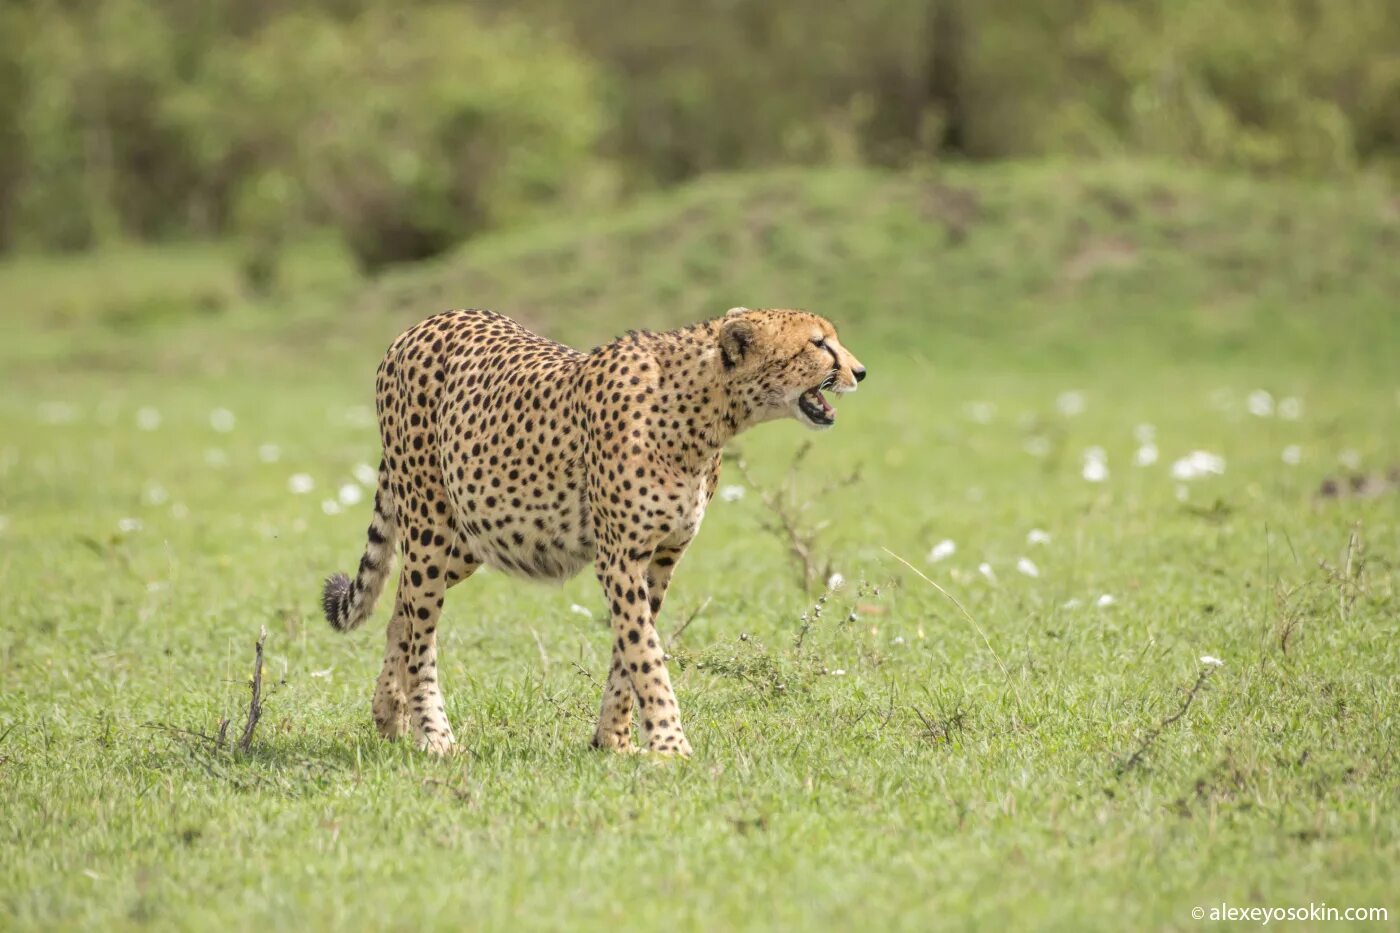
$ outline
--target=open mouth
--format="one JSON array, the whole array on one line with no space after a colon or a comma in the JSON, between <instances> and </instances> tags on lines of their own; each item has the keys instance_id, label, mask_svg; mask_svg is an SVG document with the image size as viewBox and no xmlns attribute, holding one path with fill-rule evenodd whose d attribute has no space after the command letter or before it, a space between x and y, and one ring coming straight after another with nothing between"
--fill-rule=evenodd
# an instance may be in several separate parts
<instances>
[{"instance_id":1,"label":"open mouth","mask_svg":"<svg viewBox=\"0 0 1400 933\"><path fill-rule=\"evenodd\" d=\"M822 393L821 387L816 387L805 392L798 398L797 407L812 425L823 427L831 426L835 422L836 412L833 406L828 403Z\"/></svg>"}]
</instances>

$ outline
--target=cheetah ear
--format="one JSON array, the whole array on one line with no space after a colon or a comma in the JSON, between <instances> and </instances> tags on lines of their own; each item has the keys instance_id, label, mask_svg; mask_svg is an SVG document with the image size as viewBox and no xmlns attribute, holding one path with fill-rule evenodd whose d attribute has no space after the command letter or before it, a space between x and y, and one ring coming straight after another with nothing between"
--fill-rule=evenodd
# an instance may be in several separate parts
<instances>
[{"instance_id":1,"label":"cheetah ear","mask_svg":"<svg viewBox=\"0 0 1400 933\"><path fill-rule=\"evenodd\" d=\"M720 329L719 344L723 365L726 370L733 369L747 354L755 336L755 331L751 322L742 319L726 320Z\"/></svg>"},{"instance_id":2,"label":"cheetah ear","mask_svg":"<svg viewBox=\"0 0 1400 933\"><path fill-rule=\"evenodd\" d=\"M748 312L750 309L741 306L737 306L729 309L726 313L726 316L740 314Z\"/></svg>"}]
</instances>

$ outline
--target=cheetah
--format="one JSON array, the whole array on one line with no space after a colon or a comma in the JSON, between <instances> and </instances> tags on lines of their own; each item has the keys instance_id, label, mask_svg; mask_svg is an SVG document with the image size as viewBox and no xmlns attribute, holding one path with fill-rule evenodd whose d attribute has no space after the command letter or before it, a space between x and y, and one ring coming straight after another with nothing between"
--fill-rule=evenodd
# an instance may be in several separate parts
<instances>
[{"instance_id":1,"label":"cheetah","mask_svg":"<svg viewBox=\"0 0 1400 933\"><path fill-rule=\"evenodd\" d=\"M396 549L401 559L396 596L371 708L378 731L389 740L411 732L419 750L443 755L456 744L437 679L436 633L445 593L484 565L531 580L564 581L592 563L610 609L613 649L593 746L631 751L633 710L638 710L646 751L685 756L691 754L655 624L674 570L695 536L718 481L723 447L736 434L759 423L790 417L815 430L832 427L837 413L823 393L854 392L867 373L824 318L804 311L736 308L719 318L665 333L634 332L585 353L538 336L504 315L484 310L454 310L435 315L405 331L389 348L376 373L376 406L383 451L368 538L356 575L334 574L323 584L323 608L332 628L348 632L367 620L389 574Z\"/></svg>"}]
</instances>

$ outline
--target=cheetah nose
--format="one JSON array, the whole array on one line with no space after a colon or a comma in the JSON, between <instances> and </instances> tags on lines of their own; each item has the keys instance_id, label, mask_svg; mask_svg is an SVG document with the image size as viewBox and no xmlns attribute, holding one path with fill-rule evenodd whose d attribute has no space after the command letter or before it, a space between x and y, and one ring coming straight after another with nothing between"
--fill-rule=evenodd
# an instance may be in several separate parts
<instances>
[{"instance_id":1,"label":"cheetah nose","mask_svg":"<svg viewBox=\"0 0 1400 933\"><path fill-rule=\"evenodd\" d=\"M867 372L866 368L861 367L853 370L853 375L857 383L861 382L866 378Z\"/></svg>"}]
</instances>

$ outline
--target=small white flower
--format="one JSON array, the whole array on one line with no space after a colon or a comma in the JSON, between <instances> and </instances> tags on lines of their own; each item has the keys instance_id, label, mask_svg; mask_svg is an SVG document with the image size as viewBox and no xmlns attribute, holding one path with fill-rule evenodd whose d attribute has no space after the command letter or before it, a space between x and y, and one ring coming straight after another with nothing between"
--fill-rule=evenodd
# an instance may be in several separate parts
<instances>
[{"instance_id":1,"label":"small white flower","mask_svg":"<svg viewBox=\"0 0 1400 933\"><path fill-rule=\"evenodd\" d=\"M944 539L935 545L928 554L927 561L931 563L941 561L953 555L956 551L956 544L952 540Z\"/></svg>"},{"instance_id":2,"label":"small white flower","mask_svg":"<svg viewBox=\"0 0 1400 933\"><path fill-rule=\"evenodd\" d=\"M281 456L281 451L279 445L272 443L264 443L259 446L258 451L258 456L261 462L270 464L278 462Z\"/></svg>"},{"instance_id":3,"label":"small white flower","mask_svg":"<svg viewBox=\"0 0 1400 933\"><path fill-rule=\"evenodd\" d=\"M205 450L204 457L206 464L216 468L226 466L228 462L228 458L226 452L220 448L209 448Z\"/></svg>"},{"instance_id":4,"label":"small white flower","mask_svg":"<svg viewBox=\"0 0 1400 933\"><path fill-rule=\"evenodd\" d=\"M1061 393L1056 400L1056 406L1060 413L1068 418L1081 414L1085 408L1085 397L1083 392L1078 390L1069 390Z\"/></svg>"},{"instance_id":5,"label":"small white flower","mask_svg":"<svg viewBox=\"0 0 1400 933\"><path fill-rule=\"evenodd\" d=\"M1206 665L1217 667L1222 665L1223 661L1211 655L1204 655L1199 658L1200 662Z\"/></svg>"},{"instance_id":6,"label":"small white flower","mask_svg":"<svg viewBox=\"0 0 1400 933\"><path fill-rule=\"evenodd\" d=\"M1104 608L1112 606L1116 603L1116 598L1110 594L1104 593L1096 601L1097 606Z\"/></svg>"},{"instance_id":7,"label":"small white flower","mask_svg":"<svg viewBox=\"0 0 1400 933\"><path fill-rule=\"evenodd\" d=\"M1301 462L1302 456L1302 450L1300 446L1295 444L1286 446L1282 452L1281 458L1284 463L1290 465L1297 465Z\"/></svg>"},{"instance_id":8,"label":"small white flower","mask_svg":"<svg viewBox=\"0 0 1400 933\"><path fill-rule=\"evenodd\" d=\"M309 676L313 678L329 678L333 671L333 667L322 670L309 672Z\"/></svg>"},{"instance_id":9,"label":"small white flower","mask_svg":"<svg viewBox=\"0 0 1400 933\"><path fill-rule=\"evenodd\" d=\"M128 517L119 520L118 525L118 529L123 533L133 533L142 530L143 524L139 519Z\"/></svg>"},{"instance_id":10,"label":"small white flower","mask_svg":"<svg viewBox=\"0 0 1400 933\"><path fill-rule=\"evenodd\" d=\"M152 482L147 484L143 492L143 500L147 505L154 506L159 506L167 502L169 497L167 491L158 483Z\"/></svg>"},{"instance_id":11,"label":"small white flower","mask_svg":"<svg viewBox=\"0 0 1400 933\"><path fill-rule=\"evenodd\" d=\"M288 488L294 494L306 494L313 490L315 485L313 478L309 474L303 473L296 473L291 476L288 481Z\"/></svg>"},{"instance_id":12,"label":"small white flower","mask_svg":"<svg viewBox=\"0 0 1400 933\"><path fill-rule=\"evenodd\" d=\"M188 508L184 503L176 502L170 506L170 513L172 517L178 520L182 520L188 517L190 513Z\"/></svg>"},{"instance_id":13,"label":"small white flower","mask_svg":"<svg viewBox=\"0 0 1400 933\"><path fill-rule=\"evenodd\" d=\"M979 564L978 569L979 573L991 583L996 583L996 576L990 563L984 562Z\"/></svg>"},{"instance_id":14,"label":"small white flower","mask_svg":"<svg viewBox=\"0 0 1400 933\"><path fill-rule=\"evenodd\" d=\"M136 424L139 429L145 431L155 431L160 427L162 418L159 411L152 407L147 406L139 409L136 413Z\"/></svg>"},{"instance_id":15,"label":"small white flower","mask_svg":"<svg viewBox=\"0 0 1400 933\"><path fill-rule=\"evenodd\" d=\"M980 424L986 424L991 422L995 416L996 404L986 401L974 401L967 403L964 407L964 412L969 419Z\"/></svg>"},{"instance_id":16,"label":"small white flower","mask_svg":"<svg viewBox=\"0 0 1400 933\"><path fill-rule=\"evenodd\" d=\"M1135 465L1139 467L1146 467L1155 464L1159 458L1159 451L1155 444L1149 443L1145 443L1136 450L1134 461Z\"/></svg>"},{"instance_id":17,"label":"small white flower","mask_svg":"<svg viewBox=\"0 0 1400 933\"><path fill-rule=\"evenodd\" d=\"M844 576L839 571L831 574L827 581L826 585L828 590L836 590L842 587L845 582Z\"/></svg>"},{"instance_id":18,"label":"small white flower","mask_svg":"<svg viewBox=\"0 0 1400 933\"><path fill-rule=\"evenodd\" d=\"M586 607L576 603L574 603L569 606L569 611L572 613L589 618L593 618L593 612Z\"/></svg>"},{"instance_id":19,"label":"small white flower","mask_svg":"<svg viewBox=\"0 0 1400 933\"><path fill-rule=\"evenodd\" d=\"M210 413L209 422L212 429L221 433L228 433L234 430L236 423L236 418L232 411L225 408L216 408Z\"/></svg>"},{"instance_id":20,"label":"small white flower","mask_svg":"<svg viewBox=\"0 0 1400 933\"><path fill-rule=\"evenodd\" d=\"M346 483L341 486L338 491L338 498L341 505L348 506L352 506L357 504L363 500L363 491L359 485L352 483Z\"/></svg>"},{"instance_id":21,"label":"small white flower","mask_svg":"<svg viewBox=\"0 0 1400 933\"><path fill-rule=\"evenodd\" d=\"M1039 528L1035 528L1027 533L1027 543L1031 545L1043 545L1048 544L1051 540L1051 535L1047 532Z\"/></svg>"},{"instance_id":22,"label":"small white flower","mask_svg":"<svg viewBox=\"0 0 1400 933\"><path fill-rule=\"evenodd\" d=\"M167 589L167 584L161 581L152 581L147 584L147 592L154 593Z\"/></svg>"},{"instance_id":23,"label":"small white flower","mask_svg":"<svg viewBox=\"0 0 1400 933\"><path fill-rule=\"evenodd\" d=\"M832 676L846 676L846 670L837 668L831 671Z\"/></svg>"},{"instance_id":24,"label":"small white flower","mask_svg":"<svg viewBox=\"0 0 1400 933\"><path fill-rule=\"evenodd\" d=\"M1195 480L1211 474L1218 475L1225 473L1225 461L1223 457L1203 450L1196 450L1174 462L1171 469L1172 478L1183 481Z\"/></svg>"},{"instance_id":25,"label":"small white flower","mask_svg":"<svg viewBox=\"0 0 1400 933\"><path fill-rule=\"evenodd\" d=\"M735 502L743 499L746 493L745 487L738 485L726 485L720 488L719 495L720 499L725 502Z\"/></svg>"},{"instance_id":26,"label":"small white flower","mask_svg":"<svg viewBox=\"0 0 1400 933\"><path fill-rule=\"evenodd\" d=\"M1250 393L1247 399L1247 408L1249 413L1257 417L1270 417L1274 414L1275 404L1273 397L1267 390L1259 389Z\"/></svg>"},{"instance_id":27,"label":"small white flower","mask_svg":"<svg viewBox=\"0 0 1400 933\"><path fill-rule=\"evenodd\" d=\"M892 640L892 645L905 645L905 638L902 636L895 636Z\"/></svg>"},{"instance_id":28,"label":"small white flower","mask_svg":"<svg viewBox=\"0 0 1400 933\"><path fill-rule=\"evenodd\" d=\"M1024 445L1024 450L1029 454L1038 458L1043 458L1049 455L1051 447L1049 439L1040 435L1029 437Z\"/></svg>"},{"instance_id":29,"label":"small white flower","mask_svg":"<svg viewBox=\"0 0 1400 933\"><path fill-rule=\"evenodd\" d=\"M1035 578L1040 576L1040 571L1034 562L1024 556L1018 559L1016 566L1017 570L1024 575Z\"/></svg>"},{"instance_id":30,"label":"small white flower","mask_svg":"<svg viewBox=\"0 0 1400 933\"><path fill-rule=\"evenodd\" d=\"M1062 608L1069 610L1076 609L1082 606L1082 601L1077 598L1071 598L1062 604Z\"/></svg>"},{"instance_id":31,"label":"small white flower","mask_svg":"<svg viewBox=\"0 0 1400 933\"><path fill-rule=\"evenodd\" d=\"M333 499L324 499L321 504L322 511L328 515L333 515L338 514L342 511L340 503Z\"/></svg>"},{"instance_id":32,"label":"small white flower","mask_svg":"<svg viewBox=\"0 0 1400 933\"><path fill-rule=\"evenodd\" d=\"M1353 449L1345 449L1338 453L1337 459L1344 467L1354 470L1359 468L1361 464L1361 456L1359 452Z\"/></svg>"},{"instance_id":33,"label":"small white flower","mask_svg":"<svg viewBox=\"0 0 1400 933\"><path fill-rule=\"evenodd\" d=\"M1091 447L1085 451L1083 459L1082 476L1086 481L1098 483L1106 481L1109 474L1106 453L1102 447Z\"/></svg>"},{"instance_id":34,"label":"small white flower","mask_svg":"<svg viewBox=\"0 0 1400 933\"><path fill-rule=\"evenodd\" d=\"M1277 412L1279 417L1285 420L1297 420L1301 417L1302 411L1302 403L1300 399L1290 396L1280 400L1277 407Z\"/></svg>"},{"instance_id":35,"label":"small white flower","mask_svg":"<svg viewBox=\"0 0 1400 933\"><path fill-rule=\"evenodd\" d=\"M376 487L378 479L378 471L366 463L359 463L352 470L352 474L357 482L367 487Z\"/></svg>"},{"instance_id":36,"label":"small white flower","mask_svg":"<svg viewBox=\"0 0 1400 933\"><path fill-rule=\"evenodd\" d=\"M78 416L77 408L71 404L64 402L56 402L52 401L43 403L38 408L38 416L40 420L48 424L58 425L71 423L77 420Z\"/></svg>"},{"instance_id":37,"label":"small white flower","mask_svg":"<svg viewBox=\"0 0 1400 933\"><path fill-rule=\"evenodd\" d=\"M1149 423L1141 423L1136 425L1133 431L1134 438L1142 445L1151 445L1155 443L1155 426Z\"/></svg>"}]
</instances>

